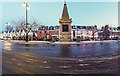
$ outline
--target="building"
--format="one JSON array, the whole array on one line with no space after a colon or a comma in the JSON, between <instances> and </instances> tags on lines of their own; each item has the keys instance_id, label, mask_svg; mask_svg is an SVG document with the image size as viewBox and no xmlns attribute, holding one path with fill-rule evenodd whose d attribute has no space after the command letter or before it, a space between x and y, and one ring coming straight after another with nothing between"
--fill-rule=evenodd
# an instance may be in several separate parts
<instances>
[{"instance_id":1,"label":"building","mask_svg":"<svg viewBox=\"0 0 120 76\"><path fill-rule=\"evenodd\" d=\"M84 39L88 38L92 38L93 36L93 32L95 31L92 31L97 29L92 28L90 28L94 26L85 26L75 25L71 25L71 40L80 38ZM58 26L43 26L39 27L41 29L39 29L37 34L38 34L37 38L38 36L38 40L51 39L55 40L53 39L58 38L59 40L60 35L59 37L60 33L59 35L60 31L59 29L61 28ZM95 32L94 35L95 38L99 37L98 36L98 32Z\"/></svg>"},{"instance_id":2,"label":"building","mask_svg":"<svg viewBox=\"0 0 120 76\"><path fill-rule=\"evenodd\" d=\"M102 27L102 29L98 31L98 36L103 38L106 39L114 39L112 40L116 39L114 40L119 39L120 41L120 30L116 27L108 27L108 25L104 26L106 27Z\"/></svg>"},{"instance_id":3,"label":"building","mask_svg":"<svg viewBox=\"0 0 120 76\"><path fill-rule=\"evenodd\" d=\"M120 30L118 28L114 27L110 27L110 38L116 37L120 37Z\"/></svg>"},{"instance_id":4,"label":"building","mask_svg":"<svg viewBox=\"0 0 120 76\"><path fill-rule=\"evenodd\" d=\"M95 37L96 39L98 36L98 34L97 29L93 28L95 26L80 26L76 25L75 27L74 25L70 28L72 28L71 31L71 39L84 39L85 40L86 39Z\"/></svg>"},{"instance_id":5,"label":"building","mask_svg":"<svg viewBox=\"0 0 120 76\"><path fill-rule=\"evenodd\" d=\"M105 25L104 29L103 30L103 37L107 39L108 37L109 39L110 34L109 25Z\"/></svg>"},{"instance_id":6,"label":"building","mask_svg":"<svg viewBox=\"0 0 120 76\"><path fill-rule=\"evenodd\" d=\"M54 40L54 38L59 38L59 27L57 26L40 26L42 27L38 27L40 28L37 33L38 40Z\"/></svg>"}]
</instances>

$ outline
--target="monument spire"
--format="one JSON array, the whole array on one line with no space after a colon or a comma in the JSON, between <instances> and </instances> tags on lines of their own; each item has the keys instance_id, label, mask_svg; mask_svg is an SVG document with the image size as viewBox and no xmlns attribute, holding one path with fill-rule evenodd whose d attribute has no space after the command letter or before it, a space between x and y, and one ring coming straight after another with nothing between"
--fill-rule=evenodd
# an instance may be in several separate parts
<instances>
[{"instance_id":1,"label":"monument spire","mask_svg":"<svg viewBox=\"0 0 120 76\"><path fill-rule=\"evenodd\" d=\"M62 19L65 20L69 20L69 15L67 6L66 1L64 1L64 5L62 15Z\"/></svg>"},{"instance_id":2,"label":"monument spire","mask_svg":"<svg viewBox=\"0 0 120 76\"><path fill-rule=\"evenodd\" d=\"M64 0L64 4L66 4L66 0Z\"/></svg>"},{"instance_id":3,"label":"monument spire","mask_svg":"<svg viewBox=\"0 0 120 76\"><path fill-rule=\"evenodd\" d=\"M64 1L64 5L63 9L62 16L59 20L60 26L60 34L59 38L60 36L60 41L70 41L71 39L71 24L72 20L73 19L69 18L69 15L67 5L65 0Z\"/></svg>"}]
</instances>

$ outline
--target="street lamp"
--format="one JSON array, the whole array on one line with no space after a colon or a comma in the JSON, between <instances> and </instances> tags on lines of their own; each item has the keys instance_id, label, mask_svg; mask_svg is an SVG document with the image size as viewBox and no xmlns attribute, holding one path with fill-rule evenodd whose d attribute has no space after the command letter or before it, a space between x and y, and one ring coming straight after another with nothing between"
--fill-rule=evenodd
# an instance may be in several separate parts
<instances>
[{"instance_id":1,"label":"street lamp","mask_svg":"<svg viewBox=\"0 0 120 76\"><path fill-rule=\"evenodd\" d=\"M25 8L25 16L26 20L25 18L26 22L26 43L28 40L28 31L27 27L28 23L28 11L30 8L27 2L24 2L23 5Z\"/></svg>"}]
</instances>

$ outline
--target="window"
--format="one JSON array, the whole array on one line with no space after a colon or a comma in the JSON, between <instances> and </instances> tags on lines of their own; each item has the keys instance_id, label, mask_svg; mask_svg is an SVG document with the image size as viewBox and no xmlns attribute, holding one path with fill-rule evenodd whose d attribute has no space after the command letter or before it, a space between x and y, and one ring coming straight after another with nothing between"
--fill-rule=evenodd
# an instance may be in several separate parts
<instances>
[{"instance_id":1,"label":"window","mask_svg":"<svg viewBox=\"0 0 120 76\"><path fill-rule=\"evenodd\" d=\"M75 37L75 29L73 32L73 37Z\"/></svg>"},{"instance_id":2,"label":"window","mask_svg":"<svg viewBox=\"0 0 120 76\"><path fill-rule=\"evenodd\" d=\"M47 33L45 30L45 35Z\"/></svg>"},{"instance_id":3,"label":"window","mask_svg":"<svg viewBox=\"0 0 120 76\"><path fill-rule=\"evenodd\" d=\"M88 31L87 34L88 35L89 35Z\"/></svg>"}]
</instances>

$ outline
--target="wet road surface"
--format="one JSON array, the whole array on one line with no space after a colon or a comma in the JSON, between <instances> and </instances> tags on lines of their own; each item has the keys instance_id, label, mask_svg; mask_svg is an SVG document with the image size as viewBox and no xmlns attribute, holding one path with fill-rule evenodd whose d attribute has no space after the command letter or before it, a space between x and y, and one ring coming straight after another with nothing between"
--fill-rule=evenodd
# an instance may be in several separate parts
<instances>
[{"instance_id":1,"label":"wet road surface","mask_svg":"<svg viewBox=\"0 0 120 76\"><path fill-rule=\"evenodd\" d=\"M2 71L3 74L103 74L101 73L106 74L113 74L118 73L118 59L119 55L108 56L108 58L104 57L94 58L90 57L92 58L81 58L77 59L67 58L60 58L48 57L38 56L30 52L13 52L6 50L4 50L2 54L3 57L2 58L3 62Z\"/></svg>"},{"instance_id":2,"label":"wet road surface","mask_svg":"<svg viewBox=\"0 0 120 76\"><path fill-rule=\"evenodd\" d=\"M1 51L2 49L2 74L117 74L119 70L119 66L118 66L120 62L119 57L120 59L120 54L117 50L119 50L119 47L117 46L114 47L113 44L96 44L90 45L92 44L82 45L71 45L67 47L61 47L60 49L64 49L60 51L55 51L59 49L55 49L60 46L58 45L50 45L48 48L45 44L44 47L39 47L44 45L34 45L25 47L24 45L19 46L17 45L6 42L3 46L3 43L0 44L2 46L0 49ZM95 46L100 46L99 48L104 47L105 50L97 50L97 52L102 54L97 56L91 55L91 52L95 54L97 54L93 49L98 48L98 47ZM113 49L113 51L112 52L107 49L108 50L108 54L104 55L103 53L107 52L105 48ZM82 55L86 54L90 54L89 55L82 57L78 57L81 53ZM68 51L68 49L70 49L74 51ZM88 49L91 48L89 52L89 49L88 51L85 49ZM41 49L46 49L42 51L40 51L40 50ZM115 43L114 43L114 45L119 45ZM108 45L110 46L102 46L104 45ZM70 57L72 56L76 56L76 57ZM114 49L118 49L116 50L114 51ZM39 49L38 50L34 50L37 49ZM77 49L75 51L74 49ZM78 53L77 50L78 48L79 50L78 49ZM82 49L79 48L84 48ZM49 50L46 50L47 49ZM84 51L81 51L82 50Z\"/></svg>"}]
</instances>

